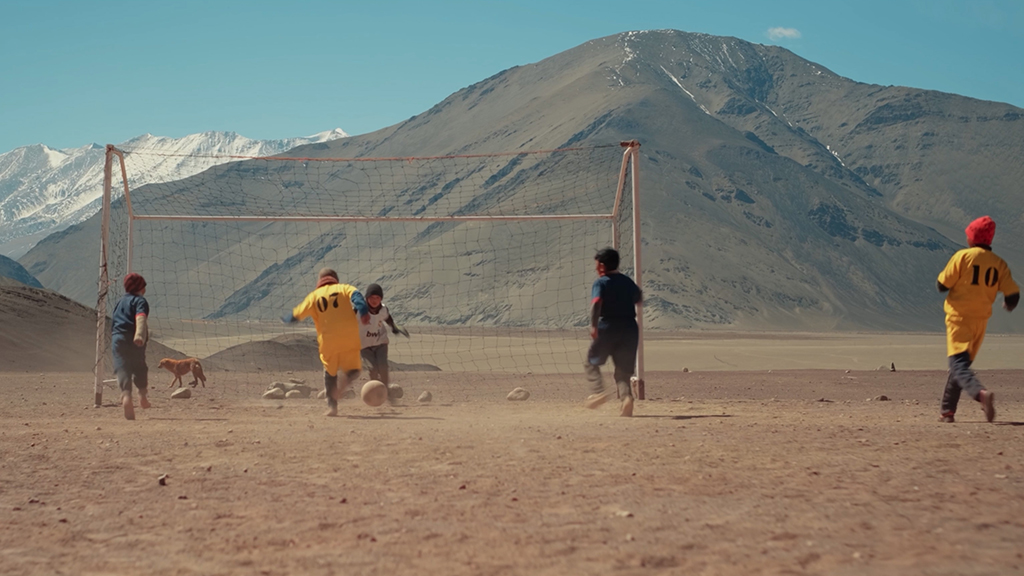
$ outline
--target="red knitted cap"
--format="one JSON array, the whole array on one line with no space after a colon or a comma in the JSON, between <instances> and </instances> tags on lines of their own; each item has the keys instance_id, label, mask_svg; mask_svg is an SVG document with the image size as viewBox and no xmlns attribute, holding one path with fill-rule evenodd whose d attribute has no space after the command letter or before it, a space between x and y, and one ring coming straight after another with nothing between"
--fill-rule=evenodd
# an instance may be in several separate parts
<instances>
[{"instance_id":1,"label":"red knitted cap","mask_svg":"<svg viewBox=\"0 0 1024 576\"><path fill-rule=\"evenodd\" d=\"M146 280L139 274L135 273L131 273L126 275L123 282L126 293L136 294L146 287Z\"/></svg>"},{"instance_id":2,"label":"red knitted cap","mask_svg":"<svg viewBox=\"0 0 1024 576\"><path fill-rule=\"evenodd\" d=\"M993 240L996 227L995 222L988 216L983 216L971 222L965 230L968 242L971 244L976 244L991 245Z\"/></svg>"}]
</instances>

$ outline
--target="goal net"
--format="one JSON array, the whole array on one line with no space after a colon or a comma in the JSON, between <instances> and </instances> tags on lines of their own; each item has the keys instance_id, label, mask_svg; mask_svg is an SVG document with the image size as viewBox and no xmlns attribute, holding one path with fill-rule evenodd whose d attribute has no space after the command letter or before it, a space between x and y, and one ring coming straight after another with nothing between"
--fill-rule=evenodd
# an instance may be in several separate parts
<instances>
[{"instance_id":1,"label":"goal net","mask_svg":"<svg viewBox=\"0 0 1024 576\"><path fill-rule=\"evenodd\" d=\"M201 359L209 380L202 394L254 397L276 379L301 378L316 390L323 383L312 321L287 325L280 320L315 287L319 268L336 269L342 282L364 291L371 282L383 286L384 303L397 323L410 331L410 339L390 334L391 381L404 387L412 402L421 390L452 400L470 398L493 382L519 382L533 394L574 398L585 393L581 371L587 345L590 287L595 277L593 253L608 245L620 249L623 272L636 277L634 219L636 142L499 154L395 158L362 158L177 156L153 151L108 147L99 307L107 318L123 294L122 277L132 271L146 277L151 340L147 350L151 390L164 389L173 377L156 367L161 357ZM176 165L196 175L174 181L133 187L133 179L168 161L172 155ZM112 379L109 330L97 327L97 403L102 395L101 381Z\"/></svg>"}]
</instances>

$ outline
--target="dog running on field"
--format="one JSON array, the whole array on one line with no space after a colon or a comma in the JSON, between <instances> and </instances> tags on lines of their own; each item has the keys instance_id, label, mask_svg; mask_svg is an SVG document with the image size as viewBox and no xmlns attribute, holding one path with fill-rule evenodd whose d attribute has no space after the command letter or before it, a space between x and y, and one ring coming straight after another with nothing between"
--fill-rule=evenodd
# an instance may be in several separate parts
<instances>
[{"instance_id":1,"label":"dog running on field","mask_svg":"<svg viewBox=\"0 0 1024 576\"><path fill-rule=\"evenodd\" d=\"M183 386L182 377L190 373L193 375L193 381L188 384L194 388L201 382L204 389L206 379L201 365L198 359L194 358L188 358L181 360L177 360L169 358L163 358L158 365L158 366L171 372L175 376L172 381L170 387L174 387L176 381L179 387Z\"/></svg>"}]
</instances>

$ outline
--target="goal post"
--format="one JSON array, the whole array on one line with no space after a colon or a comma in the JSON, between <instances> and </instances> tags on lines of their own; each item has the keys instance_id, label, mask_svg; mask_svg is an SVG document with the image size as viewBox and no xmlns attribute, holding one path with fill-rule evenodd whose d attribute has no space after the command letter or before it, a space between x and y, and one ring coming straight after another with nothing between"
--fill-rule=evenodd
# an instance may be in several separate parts
<instances>
[{"instance_id":1,"label":"goal post","mask_svg":"<svg viewBox=\"0 0 1024 576\"><path fill-rule=\"evenodd\" d=\"M100 405L110 356L109 313L123 293L120 278L132 271L146 276L151 310L150 383L163 378L154 367L160 357L197 357L215 374L230 374L231 392L252 396L251 376L315 372L319 363L312 324L284 325L279 319L313 289L318 268L337 269L341 281L364 291L371 282L382 286L390 313L413 334L410 340L392 336L389 357L398 373L441 372L449 393L463 398L491 375L550 375L548 390L564 390L562 397L581 394L582 366L587 345L587 304L593 276L593 253L608 245L622 253L622 270L641 284L638 142L630 141L615 144L500 153L439 156L327 158L308 155L309 146L295 151L307 155L258 157L186 154L108 146L105 166L97 320L96 405ZM638 398L644 398L642 306L637 306L641 333L634 384ZM169 166L184 177L165 182L146 181Z\"/></svg>"}]
</instances>

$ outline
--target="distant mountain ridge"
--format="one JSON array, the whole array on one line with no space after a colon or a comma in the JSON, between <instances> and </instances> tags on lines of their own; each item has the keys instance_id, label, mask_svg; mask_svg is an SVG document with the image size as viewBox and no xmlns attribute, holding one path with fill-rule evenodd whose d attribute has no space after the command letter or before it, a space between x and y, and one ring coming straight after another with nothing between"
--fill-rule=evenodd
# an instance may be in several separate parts
<instances>
[{"instance_id":1,"label":"distant mountain ridge","mask_svg":"<svg viewBox=\"0 0 1024 576\"><path fill-rule=\"evenodd\" d=\"M809 330L942 330L942 296L935 291L935 278L951 254L964 243L963 228L974 216L990 213L999 223L994 248L1017 269L1024 268L1024 212L1020 184L1024 177L1024 109L931 91L863 84L837 75L782 48L703 34L663 30L623 33L591 41L536 63L511 68L456 92L427 111L378 132L300 147L286 154L304 157L396 157L501 152L639 140L644 250L645 322L652 329L703 328ZM85 302L90 300L95 270L77 265L97 252L98 224L91 220L41 243L19 261L44 283ZM389 298L415 292L429 281L429 269L391 280ZM267 264L261 277L261 293L272 294L296 280ZM990 323L994 331L1024 331L1020 317L998 313ZM509 272L498 262L472 268L475 274L501 281ZM342 260L345 246L337 255L323 254L323 262ZM509 181L531 176L511 168ZM190 180L178 182L182 194L187 194ZM443 194L442 181L428 190ZM251 312L270 318L270 309ZM399 197L381 199L397 206Z\"/></svg>"},{"instance_id":2,"label":"distant mountain ridge","mask_svg":"<svg viewBox=\"0 0 1024 576\"><path fill-rule=\"evenodd\" d=\"M105 148L98 144L59 150L38 144L18 148L0 155L0 253L18 258L45 236L81 222L96 213L100 206ZM254 156L277 154L300 145L323 142L349 136L339 128L307 137L270 140L254 140L232 132L205 132L178 138L163 137L146 134L121 143L119 147L182 155L197 154ZM145 174L137 174L133 186L154 182L165 182L186 177L194 173L197 163L183 163L180 157L170 157Z\"/></svg>"},{"instance_id":3,"label":"distant mountain ridge","mask_svg":"<svg viewBox=\"0 0 1024 576\"><path fill-rule=\"evenodd\" d=\"M34 277L20 264L16 261L4 256L0 255L0 277L14 280L21 284L31 287L38 288L43 288L42 284Z\"/></svg>"}]
</instances>

